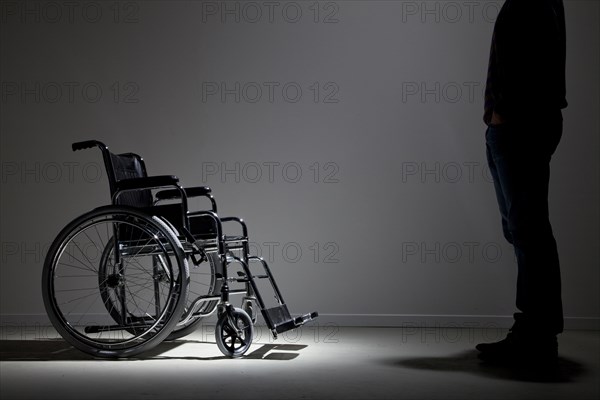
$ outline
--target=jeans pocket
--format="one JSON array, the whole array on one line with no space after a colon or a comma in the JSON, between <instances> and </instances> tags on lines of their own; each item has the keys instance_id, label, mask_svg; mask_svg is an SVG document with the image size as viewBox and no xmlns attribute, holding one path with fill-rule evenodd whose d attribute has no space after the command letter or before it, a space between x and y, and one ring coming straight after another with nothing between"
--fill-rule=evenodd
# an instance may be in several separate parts
<instances>
[{"instance_id":1,"label":"jeans pocket","mask_svg":"<svg viewBox=\"0 0 600 400\"><path fill-rule=\"evenodd\" d=\"M505 123L498 125L488 125L486 132L486 144L491 147L491 148L494 153L498 150L503 149L510 145L511 138L509 126Z\"/></svg>"},{"instance_id":2,"label":"jeans pocket","mask_svg":"<svg viewBox=\"0 0 600 400\"><path fill-rule=\"evenodd\" d=\"M495 142L501 128L499 130L499 125L493 125L489 124L486 130L485 139L486 137L486 142Z\"/></svg>"}]
</instances>

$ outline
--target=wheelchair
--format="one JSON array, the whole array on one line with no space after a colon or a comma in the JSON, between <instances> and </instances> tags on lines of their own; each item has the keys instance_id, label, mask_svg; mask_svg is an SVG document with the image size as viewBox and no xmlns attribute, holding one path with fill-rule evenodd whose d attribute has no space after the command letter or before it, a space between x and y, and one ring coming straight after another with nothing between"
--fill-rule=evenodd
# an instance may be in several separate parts
<instances>
[{"instance_id":1,"label":"wheelchair","mask_svg":"<svg viewBox=\"0 0 600 400\"><path fill-rule=\"evenodd\" d=\"M240 217L218 217L217 205L209 187L181 187L176 175L148 176L143 158L134 153L112 154L102 142L91 140L72 144L73 151L97 147L101 150L109 181L111 204L94 209L70 222L58 235L48 250L42 273L42 292L45 308L51 322L60 335L75 348L97 357L110 358L131 357L153 348L163 341L181 338L193 332L205 318L216 312L215 338L220 351L227 357L242 357L251 346L254 335L254 325L260 312L274 339L281 333L297 328L318 316L318 312L292 317L268 265L263 258L249 255L248 227ZM270 283L277 305L267 307L256 283L263 278ZM194 197L205 198L210 202L210 210L188 210L188 200ZM230 236L223 233L224 224L239 226L240 234ZM229 301L236 295L242 298L238 308ZM254 274L249 266L257 263L262 274ZM237 271L236 277L227 273L235 263Z\"/></svg>"}]
</instances>

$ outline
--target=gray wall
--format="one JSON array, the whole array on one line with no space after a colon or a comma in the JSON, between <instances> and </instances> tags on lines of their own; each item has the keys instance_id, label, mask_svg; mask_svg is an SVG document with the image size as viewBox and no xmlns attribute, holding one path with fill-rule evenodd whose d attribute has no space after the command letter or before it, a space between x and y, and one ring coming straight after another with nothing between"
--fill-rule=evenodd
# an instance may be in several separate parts
<instances>
[{"instance_id":1,"label":"gray wall","mask_svg":"<svg viewBox=\"0 0 600 400\"><path fill-rule=\"evenodd\" d=\"M134 151L143 155L152 174L177 174L185 184L212 186L222 214L240 215L249 223L254 248L270 260L293 312L320 310L325 321L343 324L456 323L506 323L514 308L516 268L513 253L501 236L500 220L485 160L482 97L493 21L502 2L478 1L422 1L244 2L156 1L60 3L2 1L1 54L1 226L0 311L5 322L15 323L45 320L39 284L45 251L59 230L74 217L110 200L99 151L70 152L71 142L94 138L106 142L114 152ZM563 140L553 160L550 202L551 216L561 255L565 311L568 327L599 327L599 272L599 4L595 1L566 1L568 40L568 99Z\"/></svg>"}]
</instances>

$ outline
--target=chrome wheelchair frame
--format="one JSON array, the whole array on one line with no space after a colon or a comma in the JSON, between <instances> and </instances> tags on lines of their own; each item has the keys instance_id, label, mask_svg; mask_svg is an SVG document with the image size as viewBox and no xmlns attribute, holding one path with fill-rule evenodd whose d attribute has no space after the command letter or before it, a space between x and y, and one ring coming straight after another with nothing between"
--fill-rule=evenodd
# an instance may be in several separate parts
<instances>
[{"instance_id":1,"label":"chrome wheelchair frame","mask_svg":"<svg viewBox=\"0 0 600 400\"><path fill-rule=\"evenodd\" d=\"M97 147L101 150L107 173L111 195L111 205L99 207L73 220L57 235L46 256L42 277L42 293L46 311L53 325L63 338L75 347L93 356L112 358L133 356L150 349L165 340L178 339L194 331L203 319L217 311L215 334L217 344L223 355L240 358L250 347L259 310L274 339L280 333L296 328L317 317L317 312L292 317L268 265L264 259L250 255L247 224L239 217L218 217L216 202L209 187L182 187L174 175L148 176L143 158L134 153L112 154L102 142L91 140L72 144L73 151ZM267 307L256 283L261 279L268 279L278 305ZM203 197L209 200L212 209L193 211L188 210L188 198ZM236 223L242 231L240 235L228 236L223 233L224 223ZM229 300L232 295L242 295L242 307L234 307ZM251 270L250 263L260 263L263 273L256 276ZM234 278L227 272L234 263L241 266ZM229 286L235 283L244 287L236 289Z\"/></svg>"}]
</instances>

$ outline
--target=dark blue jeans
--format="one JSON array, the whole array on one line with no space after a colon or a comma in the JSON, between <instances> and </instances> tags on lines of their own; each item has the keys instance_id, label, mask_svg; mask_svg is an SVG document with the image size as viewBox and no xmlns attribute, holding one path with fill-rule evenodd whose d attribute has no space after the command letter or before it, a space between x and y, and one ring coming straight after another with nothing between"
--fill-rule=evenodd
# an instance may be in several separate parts
<instances>
[{"instance_id":1,"label":"dark blue jeans","mask_svg":"<svg viewBox=\"0 0 600 400\"><path fill-rule=\"evenodd\" d=\"M489 126L486 133L486 151L488 163L493 179L502 221L503 232L506 240L514 246L518 267L516 306L520 312L515 314L515 324L513 329L534 334L557 334L563 331L563 316L561 296L561 283L559 261L557 247L549 219L548 194L550 171L550 160L557 147L562 135L562 117L559 113L543 115L544 122L512 121L495 126Z\"/></svg>"}]
</instances>

